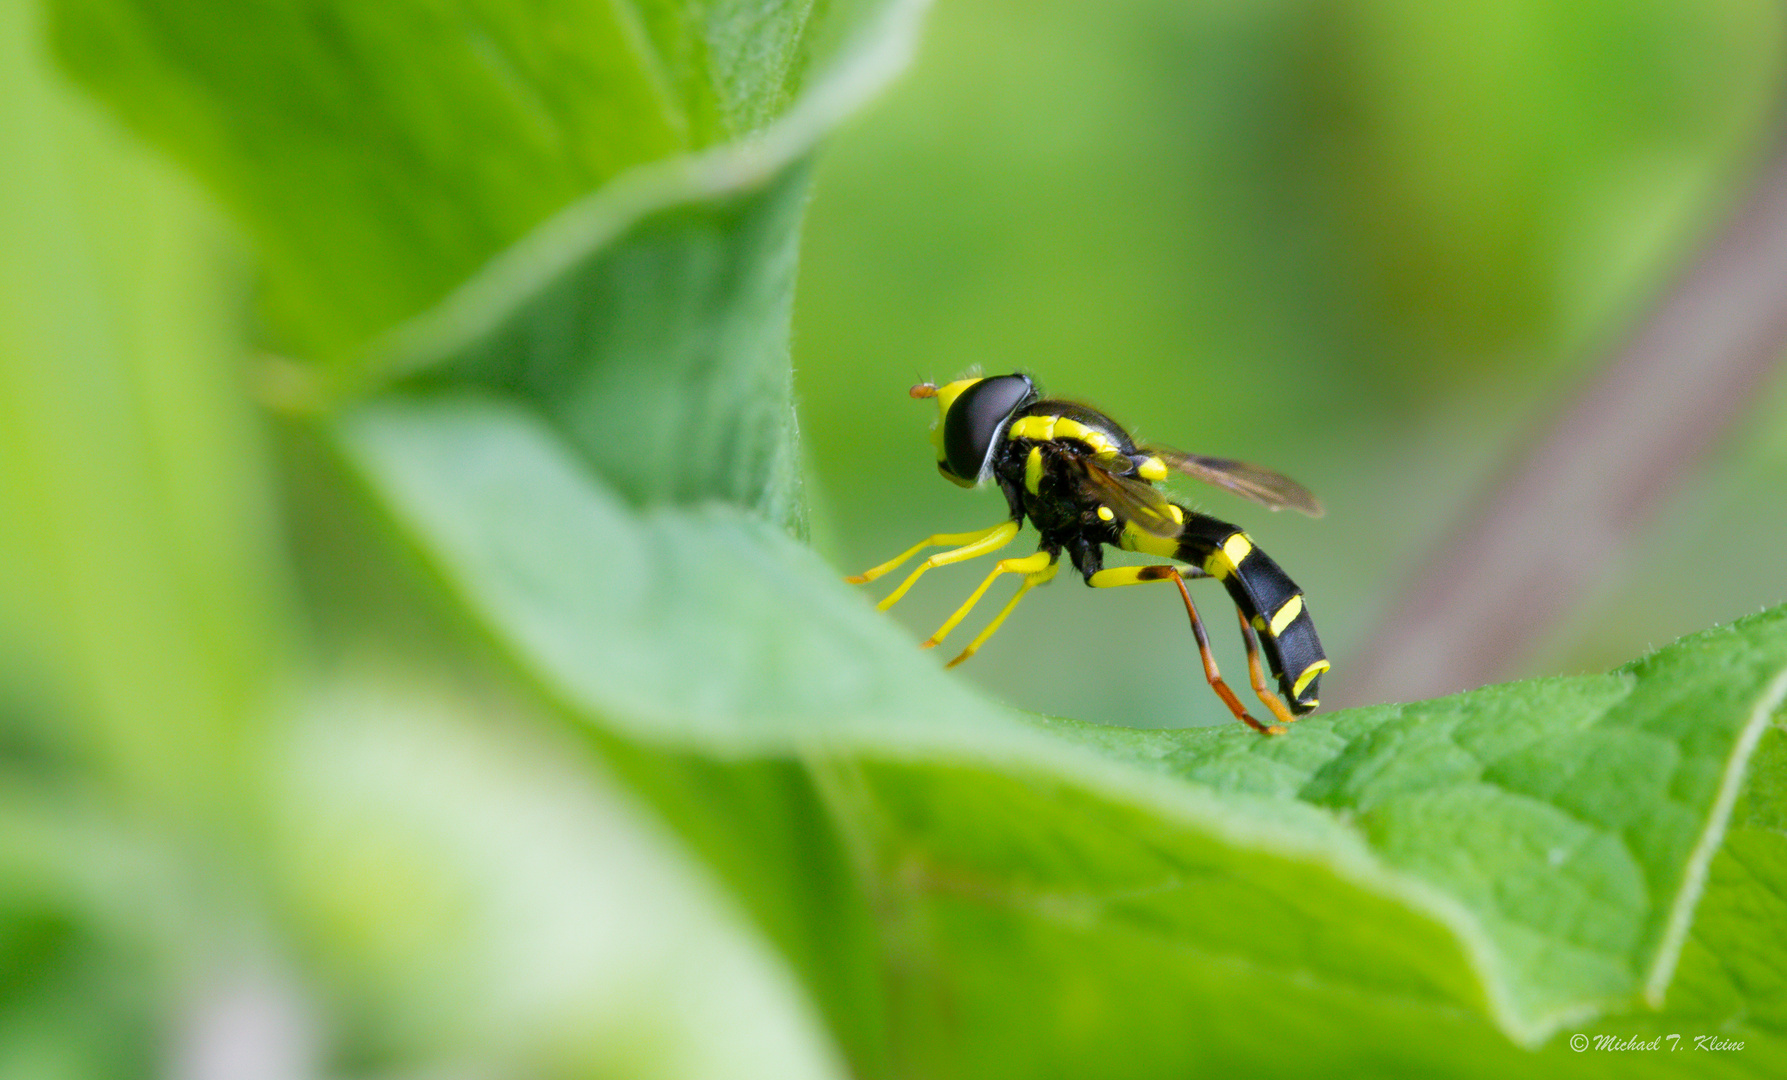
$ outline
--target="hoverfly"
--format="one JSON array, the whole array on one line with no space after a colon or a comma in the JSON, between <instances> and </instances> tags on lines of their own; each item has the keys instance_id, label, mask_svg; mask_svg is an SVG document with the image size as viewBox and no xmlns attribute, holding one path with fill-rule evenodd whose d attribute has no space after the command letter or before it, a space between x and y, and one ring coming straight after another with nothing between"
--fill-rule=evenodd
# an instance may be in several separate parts
<instances>
[{"instance_id":1,"label":"hoverfly","mask_svg":"<svg viewBox=\"0 0 1787 1080\"><path fill-rule=\"evenodd\" d=\"M1317 707L1320 676L1330 668L1301 590L1241 529L1173 502L1156 486L1176 471L1219 486L1272 509L1289 508L1320 517L1322 506L1303 486L1273 471L1239 461L1200 456L1152 445L1139 446L1117 422L1086 405L1042 397L1028 375L1012 374L911 387L912 398L936 400L940 412L932 434L940 474L963 488L995 481L1008 500L1009 519L976 532L933 535L902 554L846 581L863 584L888 574L928 547L949 548L925 559L878 607L887 611L929 570L997 551L1011 542L1027 519L1041 534L1036 553L1003 560L923 646L934 647L970 613L1000 574L1019 573L1024 579L1015 596L948 666L962 663L983 646L1030 589L1054 578L1063 549L1088 586L1102 588L1156 582L1175 583L1188 613L1208 682L1235 717L1261 733L1279 734L1287 724ZM1206 576L1221 581L1237 609L1253 690L1281 724L1265 724L1254 718L1220 676L1205 629L1185 581ZM1176 563L1103 568L1104 546L1171 559ZM1262 650L1283 697L1268 688L1259 659Z\"/></svg>"}]
</instances>

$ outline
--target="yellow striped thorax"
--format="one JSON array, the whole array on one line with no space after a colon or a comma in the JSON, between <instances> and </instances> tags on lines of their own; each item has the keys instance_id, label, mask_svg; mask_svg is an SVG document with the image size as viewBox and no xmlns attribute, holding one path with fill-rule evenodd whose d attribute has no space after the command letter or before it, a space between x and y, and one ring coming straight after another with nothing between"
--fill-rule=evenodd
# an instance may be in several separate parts
<instances>
[{"instance_id":1,"label":"yellow striped thorax","mask_svg":"<svg viewBox=\"0 0 1787 1080\"><path fill-rule=\"evenodd\" d=\"M1033 495L1040 494L1040 484L1044 470L1044 463L1040 447L1032 447L1027 455L1025 470L1025 487Z\"/></svg>"},{"instance_id":2,"label":"yellow striped thorax","mask_svg":"<svg viewBox=\"0 0 1787 1080\"><path fill-rule=\"evenodd\" d=\"M1041 442L1062 439L1073 440L1083 445L1098 461L1099 465L1121 474L1128 474L1133 467L1135 477L1151 483L1159 483L1169 479L1170 471L1165 461L1158 455L1126 451L1127 436L1069 416L1047 413L1016 418L1011 424L1007 433L1010 438Z\"/></svg>"},{"instance_id":3,"label":"yellow striped thorax","mask_svg":"<svg viewBox=\"0 0 1787 1080\"><path fill-rule=\"evenodd\" d=\"M1104 432L1067 417L1044 415L1022 417L1011 424L1010 437L1042 442L1060 438L1072 439L1087 445L1093 453L1119 453L1120 449L1117 443Z\"/></svg>"}]
</instances>

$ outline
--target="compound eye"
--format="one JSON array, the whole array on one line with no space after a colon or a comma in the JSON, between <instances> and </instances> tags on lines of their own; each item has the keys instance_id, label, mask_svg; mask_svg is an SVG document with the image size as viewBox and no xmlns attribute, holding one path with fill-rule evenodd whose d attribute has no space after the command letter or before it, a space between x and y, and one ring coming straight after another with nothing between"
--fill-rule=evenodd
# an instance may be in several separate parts
<instances>
[{"instance_id":1,"label":"compound eye","mask_svg":"<svg viewBox=\"0 0 1787 1080\"><path fill-rule=\"evenodd\" d=\"M965 389L950 405L943 422L943 445L949 470L966 481L973 482L979 477L992 451L994 440L1013 412L1035 397L1034 385L1026 375L1009 375L983 379Z\"/></svg>"}]
</instances>

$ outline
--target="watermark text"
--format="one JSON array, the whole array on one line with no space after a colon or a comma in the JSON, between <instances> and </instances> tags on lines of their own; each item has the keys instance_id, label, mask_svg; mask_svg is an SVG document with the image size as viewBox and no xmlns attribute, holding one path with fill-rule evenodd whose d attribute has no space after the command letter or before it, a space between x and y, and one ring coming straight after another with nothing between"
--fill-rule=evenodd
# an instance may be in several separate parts
<instances>
[{"instance_id":1,"label":"watermark text","mask_svg":"<svg viewBox=\"0 0 1787 1080\"><path fill-rule=\"evenodd\" d=\"M1577 1033L1570 1036L1568 1046L1575 1052L1595 1051L1616 1052L1660 1051L1667 1052L1681 1050L1719 1052L1741 1051L1745 1048L1743 1040L1717 1035L1685 1035L1678 1033L1651 1037Z\"/></svg>"}]
</instances>

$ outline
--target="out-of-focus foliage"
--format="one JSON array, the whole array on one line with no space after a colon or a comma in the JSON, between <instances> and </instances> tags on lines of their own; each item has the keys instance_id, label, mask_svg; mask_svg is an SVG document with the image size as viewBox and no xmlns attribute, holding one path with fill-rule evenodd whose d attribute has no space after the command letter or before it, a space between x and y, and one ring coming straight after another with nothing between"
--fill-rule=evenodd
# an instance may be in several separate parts
<instances>
[{"instance_id":1,"label":"out-of-focus foliage","mask_svg":"<svg viewBox=\"0 0 1787 1080\"><path fill-rule=\"evenodd\" d=\"M224 19L205 3L136 4L127 0L65 0L53 6L59 58L138 130L175 150L217 190L255 234L280 324L303 347L338 353L431 303L550 214L633 166L716 145L760 128L785 107L828 29L808 24L803 4L482 4L456 11L425 3L244 5Z\"/></svg>"},{"instance_id":2,"label":"out-of-focus foliage","mask_svg":"<svg viewBox=\"0 0 1787 1080\"><path fill-rule=\"evenodd\" d=\"M901 65L922 7L911 1L577 5L9 3L0 24L0 1009L0 1076L472 1073L663 1077L1423 1073L1779 1071L1787 1048L1774 925L1783 873L1783 610L1692 638L1613 672L1303 720L1287 737L1106 728L1012 712L942 672L805 547L788 359L797 243L815 146ZM821 216L801 356L823 357L827 333L929 295L953 334L870 335L869 374L815 361L808 419L838 522L866 515L930 531L888 476L929 470L899 386L970 359L1047 369L1050 349L1164 435L1179 385L1208 387L1210 445L1287 466L1384 426L1379 390L1439 432L1453 378L1427 362L1456 349L1509 385L1551 366L1656 266L1635 256L1586 294L1528 281L1593 205L1623 230L1656 189L1605 200L1606 161L1665 143L1686 163L1661 186L1689 206L1740 153L1772 59L1772 18L1734 6L1726 23L1604 10L1237 7L1003 11L964 4L945 12L939 57L974 56L973 86L915 126L859 129L822 207L848 206L866 138L893 152L877 172L903 226ZM1471 92L1506 106L1555 98L1551 121L1597 140L1522 164L1518 123L1478 152L1449 135ZM1742 1059L1573 1055L1562 1034L1702 1028L1747 1040ZM1077 685L1123 687L1089 621L1048 613ZM1596 92L1644 84L1674 63L1695 91L1606 116ZM1455 37L1461 28L1513 55L1587 79L1512 78ZM1389 438L1309 478L1330 481L1394 457ZM1084 160L1105 177L1029 189L1015 182ZM1185 364L1224 343L1247 382ZM1161 695L1202 697L1176 662ZM1546 51L1617 26L1605 49ZM1381 531L1343 518L1324 546ZM994 155L952 160L951 129ZM882 268L829 263L842 241ZM1553 333L1523 361L1507 343Z\"/></svg>"},{"instance_id":3,"label":"out-of-focus foliage","mask_svg":"<svg viewBox=\"0 0 1787 1080\"><path fill-rule=\"evenodd\" d=\"M17 3L4 7L0 148L0 288L0 954L0 1073L13 1077L174 1073L461 1070L572 1075L836 1076L837 1056L785 966L680 849L452 621L438 583L420 580L303 427L261 431L248 390L318 409L333 387L370 378L383 352L368 337L431 303L544 217L628 165L668 160L625 95L586 76L685 58L720 127L668 147L691 150L781 121L781 156L737 153L674 169L649 195L676 203L688 187L761 184L899 60L909 7L837 4L823 20L741 7L690 15L661 4L654 48L573 26L575 10L441 13L428 5L191 7ZM769 296L768 387L750 386L728 418L768 415L773 442L787 442L786 275L737 275L724 259L715 270ZM334 373L250 353L257 312L267 342L312 346ZM637 148L581 175L521 154L544 141L565 159ZM787 466L757 501L793 505ZM829 99L795 98L811 59ZM639 32L640 7L601 16ZM640 213L637 194L608 218ZM608 116L572 131L589 109Z\"/></svg>"}]
</instances>

